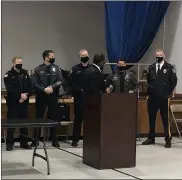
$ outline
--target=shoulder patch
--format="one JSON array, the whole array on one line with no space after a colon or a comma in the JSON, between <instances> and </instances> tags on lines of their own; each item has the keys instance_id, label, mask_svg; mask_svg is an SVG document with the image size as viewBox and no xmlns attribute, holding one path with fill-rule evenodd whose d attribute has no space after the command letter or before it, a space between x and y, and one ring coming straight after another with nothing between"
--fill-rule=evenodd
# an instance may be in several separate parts
<instances>
[{"instance_id":1,"label":"shoulder patch","mask_svg":"<svg viewBox=\"0 0 182 180\"><path fill-rule=\"evenodd\" d=\"M173 66L172 68L172 72L175 73L176 73L176 70Z\"/></svg>"},{"instance_id":2,"label":"shoulder patch","mask_svg":"<svg viewBox=\"0 0 182 180\"><path fill-rule=\"evenodd\" d=\"M8 74L5 74L4 77L8 77Z\"/></svg>"}]
</instances>

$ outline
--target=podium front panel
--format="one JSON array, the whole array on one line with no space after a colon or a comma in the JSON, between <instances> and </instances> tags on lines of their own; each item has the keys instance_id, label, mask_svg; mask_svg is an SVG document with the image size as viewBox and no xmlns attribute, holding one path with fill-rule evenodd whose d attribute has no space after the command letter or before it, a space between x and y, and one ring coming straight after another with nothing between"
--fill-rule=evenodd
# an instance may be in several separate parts
<instances>
[{"instance_id":1,"label":"podium front panel","mask_svg":"<svg viewBox=\"0 0 182 180\"><path fill-rule=\"evenodd\" d=\"M136 160L136 131L137 109L137 94L119 93L114 93L112 94L105 94L94 96L89 101L86 106L84 120L84 130L83 153L83 162L88 165L89 165L98 169L126 168L135 166Z\"/></svg>"}]
</instances>

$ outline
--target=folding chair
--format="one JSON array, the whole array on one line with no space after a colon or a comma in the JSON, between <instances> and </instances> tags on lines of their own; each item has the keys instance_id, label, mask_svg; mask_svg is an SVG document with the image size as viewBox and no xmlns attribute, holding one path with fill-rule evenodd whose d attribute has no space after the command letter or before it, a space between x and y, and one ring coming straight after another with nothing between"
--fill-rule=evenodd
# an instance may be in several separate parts
<instances>
[{"instance_id":1,"label":"folding chair","mask_svg":"<svg viewBox=\"0 0 182 180\"><path fill-rule=\"evenodd\" d=\"M176 113L181 113L182 115L182 104L177 104L175 105L170 105L171 115L172 113L172 119L174 122L179 135L180 139L182 139L182 134L181 136L182 131L179 130L178 123L182 123L182 118L176 118L176 114L175 116ZM172 120L171 123L172 125Z\"/></svg>"}]
</instances>

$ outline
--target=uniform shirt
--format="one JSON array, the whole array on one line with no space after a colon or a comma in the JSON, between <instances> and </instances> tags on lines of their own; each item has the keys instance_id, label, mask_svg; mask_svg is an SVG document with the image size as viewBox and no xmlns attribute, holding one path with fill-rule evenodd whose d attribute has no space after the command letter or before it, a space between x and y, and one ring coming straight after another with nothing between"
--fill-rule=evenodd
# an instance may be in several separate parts
<instances>
[{"instance_id":1,"label":"uniform shirt","mask_svg":"<svg viewBox=\"0 0 182 180\"><path fill-rule=\"evenodd\" d=\"M157 65L156 64L158 63L155 63L149 66L148 72L147 74L148 90L148 94L149 96L160 97L165 97L167 98L173 91L177 84L177 80L176 71L174 67L170 64L164 61L163 67L162 65L159 75L156 69Z\"/></svg>"},{"instance_id":2,"label":"uniform shirt","mask_svg":"<svg viewBox=\"0 0 182 180\"><path fill-rule=\"evenodd\" d=\"M73 96L80 95L81 95L81 93L83 90L83 80L84 72L90 65L88 64L87 66L83 66L80 62L80 64L78 64L72 67L72 69L70 73L70 82L72 89Z\"/></svg>"},{"instance_id":3,"label":"uniform shirt","mask_svg":"<svg viewBox=\"0 0 182 180\"><path fill-rule=\"evenodd\" d=\"M28 98L32 95L32 85L31 80L26 70L23 69L19 72L18 72L13 68L5 74L4 78L4 82L7 92L7 104L9 105L18 104L22 93L27 93L27 97L28 97L26 101L24 102L28 102Z\"/></svg>"},{"instance_id":4,"label":"uniform shirt","mask_svg":"<svg viewBox=\"0 0 182 180\"><path fill-rule=\"evenodd\" d=\"M137 80L133 72L129 71L125 71L124 76L125 79L124 84L124 92L130 92L136 90ZM113 77L113 91L116 92L120 92L120 73L118 72L117 71Z\"/></svg>"},{"instance_id":5,"label":"uniform shirt","mask_svg":"<svg viewBox=\"0 0 182 180\"><path fill-rule=\"evenodd\" d=\"M53 89L53 94L54 94L58 95L60 86L61 86L62 80L62 74L58 66L54 64L46 65L47 64L42 64L35 68L34 73L32 76L32 79L33 85L35 89L36 93L41 94L45 94L43 90L49 86L51 86Z\"/></svg>"}]
</instances>

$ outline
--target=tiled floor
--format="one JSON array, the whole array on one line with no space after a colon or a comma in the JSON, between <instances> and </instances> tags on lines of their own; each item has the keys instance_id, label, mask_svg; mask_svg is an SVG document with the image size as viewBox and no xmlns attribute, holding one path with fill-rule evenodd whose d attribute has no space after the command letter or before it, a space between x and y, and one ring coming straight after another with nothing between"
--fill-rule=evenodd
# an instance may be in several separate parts
<instances>
[{"instance_id":1,"label":"tiled floor","mask_svg":"<svg viewBox=\"0 0 182 180\"><path fill-rule=\"evenodd\" d=\"M48 145L48 150L49 158L51 166L51 175L46 175L46 163L42 159L36 158L34 170L31 166L31 163L33 150L22 150L18 148L11 152L6 152L4 147L2 147L2 179L182 179L182 141L176 138L173 140L172 149L164 149L164 143L163 138L159 138L155 140L157 144L153 146L142 146L141 142L137 142L137 164L135 168L119 169L115 170L97 170L83 164L82 161L82 143L81 141L78 148L71 148L69 144L65 143L61 143L61 149L55 149ZM43 153L43 149L38 149L39 152Z\"/></svg>"}]
</instances>

